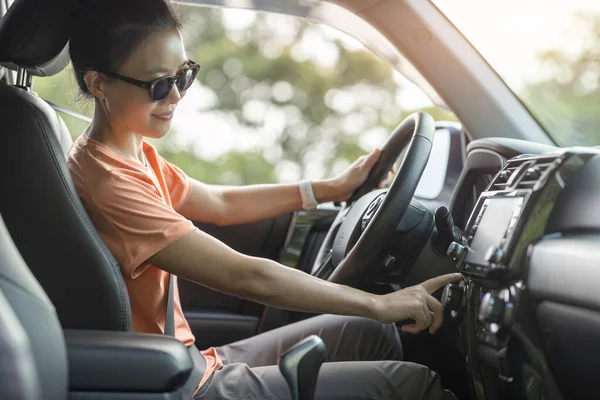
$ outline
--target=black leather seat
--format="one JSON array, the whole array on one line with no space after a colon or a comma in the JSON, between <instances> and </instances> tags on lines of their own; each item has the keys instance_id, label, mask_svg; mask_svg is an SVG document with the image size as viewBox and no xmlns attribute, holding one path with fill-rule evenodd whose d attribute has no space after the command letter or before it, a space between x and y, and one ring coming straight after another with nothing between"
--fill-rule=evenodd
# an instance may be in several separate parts
<instances>
[{"instance_id":1,"label":"black leather seat","mask_svg":"<svg viewBox=\"0 0 600 400\"><path fill-rule=\"evenodd\" d=\"M74 0L16 0L0 21L0 65L18 70L16 86L0 84L0 117L3 127L0 137L0 212L12 239L31 272L27 268L16 252L2 252L2 257L13 257L0 265L0 288L8 299L26 331L33 350L39 377L41 398L65 400L69 386L69 398L102 399L181 399L180 389L191 382L192 362L187 347L173 337L132 333L129 300L119 266L97 233L78 197L66 165L65 150L58 139L64 132L65 126L53 109L30 90L32 76L56 74L67 65L67 27ZM67 361L71 367L68 376Z\"/></svg>"},{"instance_id":2,"label":"black leather seat","mask_svg":"<svg viewBox=\"0 0 600 400\"><path fill-rule=\"evenodd\" d=\"M66 347L62 331L52 304L41 287L27 267L14 245L1 218L0 219L0 336L5 338L6 347L0 345L0 399L66 399L67 395L68 373ZM2 382L2 371L10 371L10 381ZM12 341L12 346L8 346Z\"/></svg>"},{"instance_id":3,"label":"black leather seat","mask_svg":"<svg viewBox=\"0 0 600 400\"><path fill-rule=\"evenodd\" d=\"M0 217L0 400L29 400L50 399L54 400L77 399L95 400L112 399L183 400L178 390L190 381L194 386L198 382L189 380L193 364L187 349L181 342L170 336L100 331L62 330L54 308L44 291L24 262Z\"/></svg>"},{"instance_id":4,"label":"black leather seat","mask_svg":"<svg viewBox=\"0 0 600 400\"><path fill-rule=\"evenodd\" d=\"M22 326L4 295L0 292L0 398L4 399L21 400L36 400L40 398L37 371L34 367L34 361L30 346L29 340Z\"/></svg>"},{"instance_id":5,"label":"black leather seat","mask_svg":"<svg viewBox=\"0 0 600 400\"><path fill-rule=\"evenodd\" d=\"M0 198L0 209L7 227L22 256L56 308L60 322L65 329L87 329L129 331L131 326L130 308L127 294L119 266L96 232L83 207L75 190L65 161L64 150L57 139L63 126L55 111L41 99L27 90L27 76L18 87L0 84L0 119L4 125L0 139L0 180L2 187ZM59 72L66 63L67 27L74 0L16 0L0 22L0 62L6 66L21 66L20 76L27 74L48 75Z\"/></svg>"}]
</instances>

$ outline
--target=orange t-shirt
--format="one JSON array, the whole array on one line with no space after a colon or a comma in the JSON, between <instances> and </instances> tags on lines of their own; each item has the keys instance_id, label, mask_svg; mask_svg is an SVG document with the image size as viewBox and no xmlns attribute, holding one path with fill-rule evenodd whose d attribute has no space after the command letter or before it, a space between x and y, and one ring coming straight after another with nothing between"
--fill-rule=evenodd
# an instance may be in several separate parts
<instances>
[{"instance_id":1,"label":"orange t-shirt","mask_svg":"<svg viewBox=\"0 0 600 400\"><path fill-rule=\"evenodd\" d=\"M78 193L98 232L120 265L128 291L132 314L132 330L136 332L164 334L169 274L147 262L148 258L185 235L197 229L191 222L176 211L185 201L191 190L191 184L184 172L161 157L153 146L143 141L143 150L149 165L145 166L122 156L113 151L107 146L89 137L84 132L74 143L69 152L68 165ZM174 275L174 307L175 337L188 346L193 345L195 339L182 311L177 282ZM199 384L200 387L222 363L213 347L201 352L207 362L207 369Z\"/></svg>"}]
</instances>

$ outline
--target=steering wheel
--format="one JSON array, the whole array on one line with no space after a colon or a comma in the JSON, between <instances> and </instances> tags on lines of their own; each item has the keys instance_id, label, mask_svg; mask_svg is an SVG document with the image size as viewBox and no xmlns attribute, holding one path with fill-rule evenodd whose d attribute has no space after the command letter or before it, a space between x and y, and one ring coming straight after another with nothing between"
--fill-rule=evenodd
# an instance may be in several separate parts
<instances>
[{"instance_id":1,"label":"steering wheel","mask_svg":"<svg viewBox=\"0 0 600 400\"><path fill-rule=\"evenodd\" d=\"M390 236L401 221L413 197L429 158L435 131L435 121L429 114L418 112L410 115L398 125L382 146L380 158L374 166L365 182L353 194L338 213L317 254L311 273L316 276L332 282L348 284L358 277L368 266L375 256L379 254ZM408 143L408 150L389 188L373 191L388 173Z\"/></svg>"}]
</instances>

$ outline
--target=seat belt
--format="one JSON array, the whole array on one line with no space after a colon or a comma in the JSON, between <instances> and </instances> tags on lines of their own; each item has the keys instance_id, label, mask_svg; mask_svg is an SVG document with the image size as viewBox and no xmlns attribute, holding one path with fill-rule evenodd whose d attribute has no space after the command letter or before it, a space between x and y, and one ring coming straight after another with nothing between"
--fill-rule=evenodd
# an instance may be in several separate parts
<instances>
[{"instance_id":1,"label":"seat belt","mask_svg":"<svg viewBox=\"0 0 600 400\"><path fill-rule=\"evenodd\" d=\"M169 272L169 280L168 297L166 315L164 335L175 336L174 325L174 277Z\"/></svg>"},{"instance_id":2,"label":"seat belt","mask_svg":"<svg viewBox=\"0 0 600 400\"><path fill-rule=\"evenodd\" d=\"M179 391L183 399L191 399L196 391L197 387L207 368L206 361L193 343L188 349L194 366L192 371L188 380ZM175 336L174 319L174 284L176 277L169 273L169 283L166 315L164 335Z\"/></svg>"}]
</instances>

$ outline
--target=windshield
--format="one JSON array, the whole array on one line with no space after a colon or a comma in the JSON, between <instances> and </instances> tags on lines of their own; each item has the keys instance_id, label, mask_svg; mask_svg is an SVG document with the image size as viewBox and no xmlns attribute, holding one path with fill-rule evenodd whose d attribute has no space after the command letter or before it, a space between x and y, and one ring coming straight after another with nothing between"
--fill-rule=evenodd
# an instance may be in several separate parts
<instances>
[{"instance_id":1,"label":"windshield","mask_svg":"<svg viewBox=\"0 0 600 400\"><path fill-rule=\"evenodd\" d=\"M463 34L495 70L538 120L556 143L563 146L576 145L600 145L600 0L432 0L435 4Z\"/></svg>"}]
</instances>

